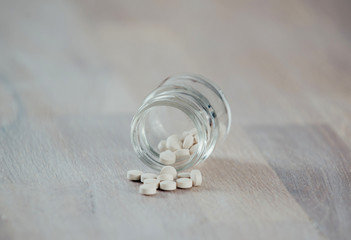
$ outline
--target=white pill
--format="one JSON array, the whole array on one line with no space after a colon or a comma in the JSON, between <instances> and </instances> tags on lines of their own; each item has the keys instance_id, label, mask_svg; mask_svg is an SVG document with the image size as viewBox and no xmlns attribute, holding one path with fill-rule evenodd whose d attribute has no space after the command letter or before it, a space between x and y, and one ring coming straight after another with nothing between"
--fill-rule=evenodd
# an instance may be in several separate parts
<instances>
[{"instance_id":1,"label":"white pill","mask_svg":"<svg viewBox=\"0 0 351 240\"><path fill-rule=\"evenodd\" d=\"M196 144L192 146L189 151L190 151L190 155L192 155L197 152L198 148L198 144Z\"/></svg>"},{"instance_id":2,"label":"white pill","mask_svg":"<svg viewBox=\"0 0 351 240\"><path fill-rule=\"evenodd\" d=\"M178 188L191 188L193 183L192 184L192 180L188 178L180 178L176 180L176 184Z\"/></svg>"},{"instance_id":3,"label":"white pill","mask_svg":"<svg viewBox=\"0 0 351 240\"><path fill-rule=\"evenodd\" d=\"M176 157L175 153L169 150L167 150L165 151L160 153L160 156L159 161L164 164L166 165L170 165L175 163L176 159Z\"/></svg>"},{"instance_id":4,"label":"white pill","mask_svg":"<svg viewBox=\"0 0 351 240\"><path fill-rule=\"evenodd\" d=\"M163 140L159 142L158 146L158 150L161 152L168 150L167 149L166 144L166 140Z\"/></svg>"},{"instance_id":5,"label":"white pill","mask_svg":"<svg viewBox=\"0 0 351 240\"><path fill-rule=\"evenodd\" d=\"M157 177L157 175L152 173L145 173L141 175L141 182L144 182L145 179L156 179Z\"/></svg>"},{"instance_id":6,"label":"white pill","mask_svg":"<svg viewBox=\"0 0 351 240\"><path fill-rule=\"evenodd\" d=\"M161 182L157 179L145 179L144 182L144 184L152 184L153 185L157 188L159 188L159 183Z\"/></svg>"},{"instance_id":7,"label":"white pill","mask_svg":"<svg viewBox=\"0 0 351 240\"><path fill-rule=\"evenodd\" d=\"M188 172L184 172L182 173L178 173L178 178L190 178L190 173Z\"/></svg>"},{"instance_id":8,"label":"white pill","mask_svg":"<svg viewBox=\"0 0 351 240\"><path fill-rule=\"evenodd\" d=\"M162 168L160 172L160 175L165 174L169 174L173 176L173 178L174 180L177 176L177 172L175 168L171 166L166 166Z\"/></svg>"},{"instance_id":9,"label":"white pill","mask_svg":"<svg viewBox=\"0 0 351 240\"><path fill-rule=\"evenodd\" d=\"M141 175L143 174L142 171L136 170L131 170L127 172L127 177L129 180L136 181L140 181Z\"/></svg>"},{"instance_id":10,"label":"white pill","mask_svg":"<svg viewBox=\"0 0 351 240\"><path fill-rule=\"evenodd\" d=\"M170 181L168 180L172 181L174 179L173 175L169 174L162 174L158 176L157 179L158 180L161 182L164 181L168 181L166 180Z\"/></svg>"},{"instance_id":11,"label":"white pill","mask_svg":"<svg viewBox=\"0 0 351 240\"><path fill-rule=\"evenodd\" d=\"M194 128L190 130L189 133L189 134L194 136L195 135L197 134L197 130L198 129Z\"/></svg>"},{"instance_id":12,"label":"white pill","mask_svg":"<svg viewBox=\"0 0 351 240\"><path fill-rule=\"evenodd\" d=\"M177 135L172 135L167 138L166 145L167 149L172 150L170 151L175 151L182 148L180 139L179 138Z\"/></svg>"},{"instance_id":13,"label":"white pill","mask_svg":"<svg viewBox=\"0 0 351 240\"><path fill-rule=\"evenodd\" d=\"M193 136L189 134L190 135L186 136L183 142L183 149L188 149L193 146L194 142L194 138Z\"/></svg>"},{"instance_id":14,"label":"white pill","mask_svg":"<svg viewBox=\"0 0 351 240\"><path fill-rule=\"evenodd\" d=\"M173 190L177 189L176 188L176 182L172 181L163 181L161 182L160 183L160 189L168 191Z\"/></svg>"},{"instance_id":15,"label":"white pill","mask_svg":"<svg viewBox=\"0 0 351 240\"><path fill-rule=\"evenodd\" d=\"M174 152L176 156L176 159L177 161L184 160L188 159L190 156L190 151L187 149L180 149L178 150L177 150Z\"/></svg>"},{"instance_id":16,"label":"white pill","mask_svg":"<svg viewBox=\"0 0 351 240\"><path fill-rule=\"evenodd\" d=\"M182 141L184 141L185 138L188 134L189 136L189 131L184 131L181 135L179 139Z\"/></svg>"},{"instance_id":17,"label":"white pill","mask_svg":"<svg viewBox=\"0 0 351 240\"><path fill-rule=\"evenodd\" d=\"M202 182L202 175L200 171L198 170L192 170L190 173L191 179L193 183L193 186L200 186Z\"/></svg>"},{"instance_id":18,"label":"white pill","mask_svg":"<svg viewBox=\"0 0 351 240\"><path fill-rule=\"evenodd\" d=\"M152 195L156 194L157 190L155 186L151 184L144 184L142 185L141 185L139 189L139 193L143 194L144 195Z\"/></svg>"}]
</instances>

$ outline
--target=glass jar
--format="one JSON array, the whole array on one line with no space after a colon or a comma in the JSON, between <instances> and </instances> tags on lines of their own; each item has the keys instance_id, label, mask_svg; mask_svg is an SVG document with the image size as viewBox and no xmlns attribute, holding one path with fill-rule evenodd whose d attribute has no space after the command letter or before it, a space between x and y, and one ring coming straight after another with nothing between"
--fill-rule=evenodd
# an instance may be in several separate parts
<instances>
[{"instance_id":1,"label":"glass jar","mask_svg":"<svg viewBox=\"0 0 351 240\"><path fill-rule=\"evenodd\" d=\"M188 131L194 128L197 130L197 150L187 159L180 161L177 160L173 165L178 171L186 169L196 165L207 159L213 151L216 145L222 142L229 133L231 122L231 113L229 105L222 91L207 79L201 76L193 74L179 74L167 78L154 90L145 99L132 120L131 127L131 139L133 147L139 159L148 166L156 170L161 169L164 165L159 160L159 156L160 152L157 146L159 142L174 134L181 136L184 131Z\"/></svg>"}]
</instances>

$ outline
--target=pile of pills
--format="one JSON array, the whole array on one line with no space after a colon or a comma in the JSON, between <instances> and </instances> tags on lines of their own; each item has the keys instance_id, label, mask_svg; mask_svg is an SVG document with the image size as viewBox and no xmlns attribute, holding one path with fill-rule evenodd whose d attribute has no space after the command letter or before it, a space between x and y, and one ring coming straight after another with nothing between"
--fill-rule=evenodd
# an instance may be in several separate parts
<instances>
[{"instance_id":1,"label":"pile of pills","mask_svg":"<svg viewBox=\"0 0 351 240\"><path fill-rule=\"evenodd\" d=\"M158 149L160 152L160 156L159 160L162 164L167 165L172 165L177 161L181 161L189 159L191 155L197 151L198 145L198 137L196 128L194 128L189 131L184 132L179 136L175 134L170 136L165 140L160 141L158 145Z\"/></svg>"},{"instance_id":2,"label":"pile of pills","mask_svg":"<svg viewBox=\"0 0 351 240\"><path fill-rule=\"evenodd\" d=\"M171 191L177 188L186 189L190 188L194 186L200 186L202 182L202 173L198 170L192 170L189 174L189 172L178 173L174 167L170 166L164 166L161 170L159 175L151 173L144 173L138 170L131 170L127 172L127 178L132 181L141 181L143 184L139 187L139 192L144 195L152 195L156 194L158 188L165 191Z\"/></svg>"}]
</instances>

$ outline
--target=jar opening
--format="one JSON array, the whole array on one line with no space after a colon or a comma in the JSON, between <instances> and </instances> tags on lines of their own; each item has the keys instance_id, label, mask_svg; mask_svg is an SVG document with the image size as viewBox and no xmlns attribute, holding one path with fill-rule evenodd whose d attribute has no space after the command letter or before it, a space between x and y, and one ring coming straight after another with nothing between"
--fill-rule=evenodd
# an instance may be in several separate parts
<instances>
[{"instance_id":1,"label":"jar opening","mask_svg":"<svg viewBox=\"0 0 351 240\"><path fill-rule=\"evenodd\" d=\"M201 76L192 74L181 74L169 77L163 81L160 85L147 96L132 121L131 134L133 147L139 158L142 161L148 166L155 169L159 169L164 166L159 160L159 156L160 152L157 146L159 142L174 134L180 135L184 131L188 131L194 127L197 129L198 137L198 141L197 150L192 149L193 155L186 161L174 162L174 154L168 153L162 155L167 156L172 160L161 159L163 163L174 166L178 170L182 170L194 166L208 158L213 151L216 145L224 140L229 132L231 121L231 114L228 102L224 96L222 91L207 79ZM168 144L163 150L167 149L179 155L180 143L177 148ZM172 107L175 112L181 113L180 116L169 111ZM171 124L168 128L168 123Z\"/></svg>"}]
</instances>

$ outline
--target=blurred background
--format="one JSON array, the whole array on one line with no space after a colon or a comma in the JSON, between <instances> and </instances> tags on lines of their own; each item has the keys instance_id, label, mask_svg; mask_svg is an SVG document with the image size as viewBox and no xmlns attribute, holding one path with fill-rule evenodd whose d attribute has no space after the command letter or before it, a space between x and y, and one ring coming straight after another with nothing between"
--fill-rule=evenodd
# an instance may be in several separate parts
<instances>
[{"instance_id":1,"label":"blurred background","mask_svg":"<svg viewBox=\"0 0 351 240\"><path fill-rule=\"evenodd\" d=\"M45 118L69 114L110 114L133 113L141 103L142 99L166 77L177 72L192 72L201 74L211 79L223 88L232 106L234 123L264 123L309 121L322 118L328 122L332 110L337 115L339 111L351 111L342 100L351 93L351 26L351 2L347 0L327 1L300 0L286 1L149 1L121 1L115 0L93 1L40 1L2 0L0 10L0 117L2 123L10 122L16 110L9 102L14 101L10 88L15 89L22 102L27 115L37 118ZM339 109L334 109L335 102Z\"/></svg>"}]
</instances>

